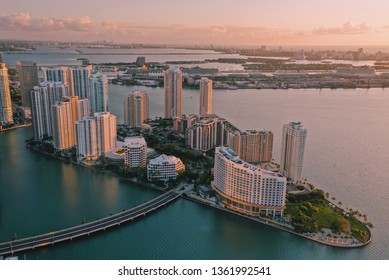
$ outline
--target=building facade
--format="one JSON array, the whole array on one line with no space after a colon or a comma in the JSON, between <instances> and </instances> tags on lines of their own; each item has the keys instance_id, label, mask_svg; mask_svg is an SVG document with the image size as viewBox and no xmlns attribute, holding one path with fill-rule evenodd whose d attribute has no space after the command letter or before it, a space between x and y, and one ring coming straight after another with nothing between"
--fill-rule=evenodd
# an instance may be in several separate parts
<instances>
[{"instance_id":1,"label":"building facade","mask_svg":"<svg viewBox=\"0 0 389 280\"><path fill-rule=\"evenodd\" d=\"M83 119L76 122L76 149L77 157L78 161L86 160L91 161L96 160L100 156L98 146L97 122L96 117L84 117Z\"/></svg>"},{"instance_id":2,"label":"building facade","mask_svg":"<svg viewBox=\"0 0 389 280\"><path fill-rule=\"evenodd\" d=\"M173 156L168 156L163 154L155 159L150 160L147 166L147 177L149 181L161 180L164 181L177 178L179 173L185 171L185 167L180 159Z\"/></svg>"},{"instance_id":3,"label":"building facade","mask_svg":"<svg viewBox=\"0 0 389 280\"><path fill-rule=\"evenodd\" d=\"M124 144L123 147L125 151L125 157L124 162L126 167L130 169L137 168L144 168L146 167L147 159L147 144L144 138L140 136L136 136L134 137L129 137L125 138Z\"/></svg>"},{"instance_id":4,"label":"building facade","mask_svg":"<svg viewBox=\"0 0 389 280\"><path fill-rule=\"evenodd\" d=\"M20 90L22 106L25 107L31 107L31 103L30 92L34 87L39 85L37 64L35 62L27 61L17 61L17 66L20 84Z\"/></svg>"},{"instance_id":5,"label":"building facade","mask_svg":"<svg viewBox=\"0 0 389 280\"><path fill-rule=\"evenodd\" d=\"M11 124L13 124L13 116L11 99L9 83L8 74L8 70L5 64L4 63L0 63L0 124L1 126Z\"/></svg>"},{"instance_id":6,"label":"building facade","mask_svg":"<svg viewBox=\"0 0 389 280\"><path fill-rule=\"evenodd\" d=\"M147 92L141 91L134 91L128 95L124 101L124 123L130 127L141 127L144 122L149 118L149 98Z\"/></svg>"},{"instance_id":7,"label":"building facade","mask_svg":"<svg viewBox=\"0 0 389 280\"><path fill-rule=\"evenodd\" d=\"M302 177L303 162L305 146L305 143L307 135L307 130L303 128L301 122L292 122L283 126L282 142L281 151L280 172L290 179L294 182L299 181Z\"/></svg>"},{"instance_id":8,"label":"building facade","mask_svg":"<svg viewBox=\"0 0 389 280\"><path fill-rule=\"evenodd\" d=\"M74 147L76 143L75 142L75 124L73 120L72 107L71 102L59 102L51 107L52 122L53 144L55 150L61 152L69 149Z\"/></svg>"},{"instance_id":9,"label":"building facade","mask_svg":"<svg viewBox=\"0 0 389 280\"><path fill-rule=\"evenodd\" d=\"M45 137L49 137L53 135L52 130L52 124L51 106L55 105L57 102L62 101L62 98L68 95L68 87L58 82L42 82L39 86L35 86L30 92L31 102L31 109L32 119L34 134L34 139L39 140L43 139Z\"/></svg>"},{"instance_id":10,"label":"building facade","mask_svg":"<svg viewBox=\"0 0 389 280\"><path fill-rule=\"evenodd\" d=\"M204 77L200 79L200 103L199 114L202 115L208 114L212 114L212 80Z\"/></svg>"},{"instance_id":11,"label":"building facade","mask_svg":"<svg viewBox=\"0 0 389 280\"><path fill-rule=\"evenodd\" d=\"M116 147L117 129L116 124L117 126L117 121L116 116L108 112L101 112L93 114L96 119L97 123L98 144L99 154L104 155L104 153L109 151Z\"/></svg>"},{"instance_id":12,"label":"building facade","mask_svg":"<svg viewBox=\"0 0 389 280\"><path fill-rule=\"evenodd\" d=\"M80 67L74 67L70 68L69 72L70 76L70 86L72 94L72 95L77 96L81 99L84 99L89 97L89 93L90 87L89 85L90 81L89 79L92 71L92 65L84 67L78 66Z\"/></svg>"},{"instance_id":13,"label":"building facade","mask_svg":"<svg viewBox=\"0 0 389 280\"><path fill-rule=\"evenodd\" d=\"M260 214L277 216L278 215L282 216L285 208L286 182L286 178L278 173L271 172L249 164L244 161L231 149L227 147L216 147L215 152L214 179L212 186L219 198L227 208L252 216L259 216Z\"/></svg>"},{"instance_id":14,"label":"building facade","mask_svg":"<svg viewBox=\"0 0 389 280\"><path fill-rule=\"evenodd\" d=\"M178 116L174 118L173 119L173 129L177 134L178 132L181 136L185 136L187 129L191 128L196 122L198 119L199 118L198 115L193 114L187 115L183 114L185 115Z\"/></svg>"},{"instance_id":15,"label":"building facade","mask_svg":"<svg viewBox=\"0 0 389 280\"><path fill-rule=\"evenodd\" d=\"M173 118L182 115L182 71L177 67L172 67L165 71L164 78L164 113L165 118Z\"/></svg>"},{"instance_id":16,"label":"building facade","mask_svg":"<svg viewBox=\"0 0 389 280\"><path fill-rule=\"evenodd\" d=\"M242 132L238 134L238 147L237 151L236 151L241 159L247 162L254 163L266 162L270 162L272 159L273 135L272 131L265 131L247 130L249 131Z\"/></svg>"},{"instance_id":17,"label":"building facade","mask_svg":"<svg viewBox=\"0 0 389 280\"><path fill-rule=\"evenodd\" d=\"M108 110L108 81L107 76L100 73L101 72L95 72L89 79L89 89L88 94L89 94L88 98L90 102L91 113L102 112L107 112Z\"/></svg>"},{"instance_id":18,"label":"building facade","mask_svg":"<svg viewBox=\"0 0 389 280\"><path fill-rule=\"evenodd\" d=\"M63 84L67 86L68 88L68 94L69 96L73 96L73 88L71 85L70 73L70 69L67 67L42 67L42 69L44 81L51 82L58 82Z\"/></svg>"}]
</instances>

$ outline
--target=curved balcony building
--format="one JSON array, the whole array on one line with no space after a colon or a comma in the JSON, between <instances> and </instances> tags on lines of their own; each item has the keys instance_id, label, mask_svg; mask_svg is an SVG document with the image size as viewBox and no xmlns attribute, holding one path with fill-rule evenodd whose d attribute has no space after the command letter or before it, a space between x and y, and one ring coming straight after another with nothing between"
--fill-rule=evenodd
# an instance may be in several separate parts
<instances>
[{"instance_id":1,"label":"curved balcony building","mask_svg":"<svg viewBox=\"0 0 389 280\"><path fill-rule=\"evenodd\" d=\"M261 214L274 216L278 215L282 216L285 205L286 183L286 178L282 175L278 173L268 171L247 163L239 158L234 151L227 147L217 147L215 151L214 180L212 187L216 192L220 200L224 203L227 208L253 216L257 216Z\"/></svg>"}]
</instances>

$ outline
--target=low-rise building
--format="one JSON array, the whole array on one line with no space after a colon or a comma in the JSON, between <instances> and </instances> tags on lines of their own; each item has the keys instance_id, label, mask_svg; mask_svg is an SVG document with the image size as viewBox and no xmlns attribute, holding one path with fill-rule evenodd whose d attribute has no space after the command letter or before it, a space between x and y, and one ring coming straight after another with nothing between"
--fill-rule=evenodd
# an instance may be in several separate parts
<instances>
[{"instance_id":1,"label":"low-rise building","mask_svg":"<svg viewBox=\"0 0 389 280\"><path fill-rule=\"evenodd\" d=\"M149 181L161 180L166 181L170 179L176 179L179 173L185 171L185 166L179 158L172 156L168 156L164 154L154 159L150 160L147 166L147 177Z\"/></svg>"}]
</instances>

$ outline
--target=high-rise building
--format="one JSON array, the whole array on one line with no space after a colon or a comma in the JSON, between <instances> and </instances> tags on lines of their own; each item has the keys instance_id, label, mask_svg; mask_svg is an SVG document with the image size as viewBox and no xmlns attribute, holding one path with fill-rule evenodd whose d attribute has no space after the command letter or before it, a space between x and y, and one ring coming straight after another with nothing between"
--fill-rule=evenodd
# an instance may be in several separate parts
<instances>
[{"instance_id":1,"label":"high-rise building","mask_svg":"<svg viewBox=\"0 0 389 280\"><path fill-rule=\"evenodd\" d=\"M273 134L273 133L269 131L265 131L247 130L249 131L242 132L238 134L239 147L236 152L237 152L240 158L247 162L253 163L266 162L270 162L272 159Z\"/></svg>"},{"instance_id":2,"label":"high-rise building","mask_svg":"<svg viewBox=\"0 0 389 280\"><path fill-rule=\"evenodd\" d=\"M303 128L301 122L291 122L283 126L282 142L281 151L281 155L280 172L290 179L294 182L299 181L302 177L303 161L304 155L305 143L307 135L307 130Z\"/></svg>"},{"instance_id":3,"label":"high-rise building","mask_svg":"<svg viewBox=\"0 0 389 280\"><path fill-rule=\"evenodd\" d=\"M73 96L73 87L71 86L70 71L68 67L42 67L43 77L44 77L44 81L51 82L59 82L67 86L68 86L68 94L69 96Z\"/></svg>"},{"instance_id":4,"label":"high-rise building","mask_svg":"<svg viewBox=\"0 0 389 280\"><path fill-rule=\"evenodd\" d=\"M178 116L173 119L173 130L178 133L182 136L185 136L187 129L189 129L195 124L199 117L198 115L192 114L188 115L184 114L185 115Z\"/></svg>"},{"instance_id":5,"label":"high-rise building","mask_svg":"<svg viewBox=\"0 0 389 280\"><path fill-rule=\"evenodd\" d=\"M78 96L63 96L62 101L66 102L70 102L72 105L72 116L74 123L79 120L83 120L84 117L88 117L90 114L90 104L88 99L81 99L80 100Z\"/></svg>"},{"instance_id":6,"label":"high-rise building","mask_svg":"<svg viewBox=\"0 0 389 280\"><path fill-rule=\"evenodd\" d=\"M138 91L134 91L125 99L124 104L124 123L131 127L141 127L145 120L149 119L149 98L147 92Z\"/></svg>"},{"instance_id":7,"label":"high-rise building","mask_svg":"<svg viewBox=\"0 0 389 280\"><path fill-rule=\"evenodd\" d=\"M274 136L272 132L270 131L259 131L259 138L260 136L259 145L260 149L259 150L259 162L271 162L273 158L273 142Z\"/></svg>"},{"instance_id":8,"label":"high-rise building","mask_svg":"<svg viewBox=\"0 0 389 280\"><path fill-rule=\"evenodd\" d=\"M90 103L89 99L79 99L77 103L77 120L81 120L85 117L91 116L90 115Z\"/></svg>"},{"instance_id":9,"label":"high-rise building","mask_svg":"<svg viewBox=\"0 0 389 280\"><path fill-rule=\"evenodd\" d=\"M165 118L173 118L182 115L182 71L177 67L172 67L165 71L164 78L164 104Z\"/></svg>"},{"instance_id":10,"label":"high-rise building","mask_svg":"<svg viewBox=\"0 0 389 280\"><path fill-rule=\"evenodd\" d=\"M0 125L1 125L13 124L13 116L11 99L9 83L8 74L8 70L5 64L4 63L0 63Z\"/></svg>"},{"instance_id":11,"label":"high-rise building","mask_svg":"<svg viewBox=\"0 0 389 280\"><path fill-rule=\"evenodd\" d=\"M89 86L90 80L89 80L92 70L92 66L90 65L85 67L78 66L80 67L72 67L69 72L70 74L70 82L71 80L70 86L72 90L70 91L72 92L74 96L78 96L80 99L84 99L89 97Z\"/></svg>"},{"instance_id":12,"label":"high-rise building","mask_svg":"<svg viewBox=\"0 0 389 280\"><path fill-rule=\"evenodd\" d=\"M202 115L208 114L212 114L212 80L204 77L200 79L200 103L199 114Z\"/></svg>"},{"instance_id":13,"label":"high-rise building","mask_svg":"<svg viewBox=\"0 0 389 280\"><path fill-rule=\"evenodd\" d=\"M17 67L19 76L20 86L21 100L23 108L24 107L31 107L31 103L30 92L34 87L39 85L38 75L38 71L37 66L35 62L27 61L17 61Z\"/></svg>"},{"instance_id":14,"label":"high-rise building","mask_svg":"<svg viewBox=\"0 0 389 280\"><path fill-rule=\"evenodd\" d=\"M77 157L79 161L86 160L94 160L98 159L99 155L98 143L97 124L97 119L94 117L84 117L83 119L76 122L76 134L77 138L76 145L76 149Z\"/></svg>"},{"instance_id":15,"label":"high-rise building","mask_svg":"<svg viewBox=\"0 0 389 280\"><path fill-rule=\"evenodd\" d=\"M210 150L216 146L216 128L217 118L202 118L194 124L191 128L187 129L186 138L186 142L187 146L189 146L193 149L199 150L204 152Z\"/></svg>"},{"instance_id":16,"label":"high-rise building","mask_svg":"<svg viewBox=\"0 0 389 280\"><path fill-rule=\"evenodd\" d=\"M95 72L89 79L89 90L88 92L89 94L88 98L90 101L91 114L98 112L107 112L108 110L108 81L107 76L100 73L101 72Z\"/></svg>"},{"instance_id":17,"label":"high-rise building","mask_svg":"<svg viewBox=\"0 0 389 280\"><path fill-rule=\"evenodd\" d=\"M86 160L95 160L104 155L116 147L116 116L112 115L108 112L99 112L101 113L96 113L92 116L83 117L82 120L78 120L75 124L76 130L76 147L77 157L79 161Z\"/></svg>"},{"instance_id":18,"label":"high-rise building","mask_svg":"<svg viewBox=\"0 0 389 280\"><path fill-rule=\"evenodd\" d=\"M75 124L73 120L72 107L71 102L59 102L51 107L52 121L53 141L54 149L57 151L63 151L71 148L75 146Z\"/></svg>"},{"instance_id":19,"label":"high-rise building","mask_svg":"<svg viewBox=\"0 0 389 280\"><path fill-rule=\"evenodd\" d=\"M99 112L94 114L95 118L96 116L97 124L98 144L99 154L103 155L104 153L109 151L116 147L116 143L117 131L116 125L117 123L116 116L111 114L108 112Z\"/></svg>"},{"instance_id":20,"label":"high-rise building","mask_svg":"<svg viewBox=\"0 0 389 280\"><path fill-rule=\"evenodd\" d=\"M160 180L166 181L170 179L176 179L179 173L185 171L185 166L179 158L172 156L168 156L164 154L154 159L150 160L147 166L147 177L149 181Z\"/></svg>"},{"instance_id":21,"label":"high-rise building","mask_svg":"<svg viewBox=\"0 0 389 280\"><path fill-rule=\"evenodd\" d=\"M286 178L280 174L268 171L247 163L238 157L234 151L227 147L215 147L214 181L212 187L216 192L219 198L227 208L253 216L259 216L261 213L267 215L283 215L283 211L285 207L286 183Z\"/></svg>"},{"instance_id":22,"label":"high-rise building","mask_svg":"<svg viewBox=\"0 0 389 280\"><path fill-rule=\"evenodd\" d=\"M0 63L3 63L3 60L2 53L0 53Z\"/></svg>"},{"instance_id":23,"label":"high-rise building","mask_svg":"<svg viewBox=\"0 0 389 280\"><path fill-rule=\"evenodd\" d=\"M68 92L68 87L58 82L42 82L39 86L35 86L30 92L31 100L31 108L32 118L34 133L34 138L38 140L43 138L52 136L52 123L51 106L62 100L63 97L67 96Z\"/></svg>"},{"instance_id":24,"label":"high-rise building","mask_svg":"<svg viewBox=\"0 0 389 280\"><path fill-rule=\"evenodd\" d=\"M123 147L125 151L125 163L126 167L130 169L137 168L144 168L146 167L147 159L147 144L144 138L140 136L137 136L133 137L129 137L125 138L124 144Z\"/></svg>"}]
</instances>

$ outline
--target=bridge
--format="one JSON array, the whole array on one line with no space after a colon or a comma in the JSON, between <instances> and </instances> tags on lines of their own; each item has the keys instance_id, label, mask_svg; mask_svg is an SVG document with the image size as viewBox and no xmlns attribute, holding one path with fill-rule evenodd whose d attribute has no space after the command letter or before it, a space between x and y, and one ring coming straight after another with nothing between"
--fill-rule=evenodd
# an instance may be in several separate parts
<instances>
[{"instance_id":1,"label":"bridge","mask_svg":"<svg viewBox=\"0 0 389 280\"><path fill-rule=\"evenodd\" d=\"M115 226L119 226L123 223L142 217L151 212L177 199L181 194L174 191L169 191L156 198L138 206L104 218L69 228L40 235L26 238L13 240L5 243L0 243L0 256L11 254L18 252L29 250L49 245L53 245L60 242L71 240L77 237L88 236L93 233L106 230L107 229Z\"/></svg>"}]
</instances>

